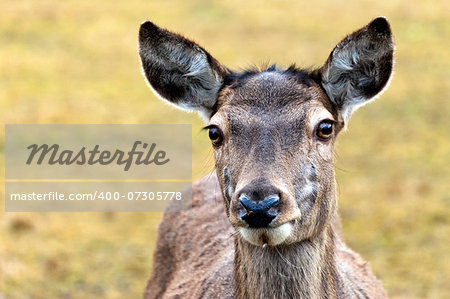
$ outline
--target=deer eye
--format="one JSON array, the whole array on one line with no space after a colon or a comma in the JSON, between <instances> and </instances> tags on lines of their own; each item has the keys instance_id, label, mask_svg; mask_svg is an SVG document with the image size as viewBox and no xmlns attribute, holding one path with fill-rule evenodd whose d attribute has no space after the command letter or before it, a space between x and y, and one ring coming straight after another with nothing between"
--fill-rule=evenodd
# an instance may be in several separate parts
<instances>
[{"instance_id":1,"label":"deer eye","mask_svg":"<svg viewBox=\"0 0 450 299\"><path fill-rule=\"evenodd\" d=\"M333 122L330 120L325 120L318 124L316 133L317 137L322 140L329 140L333 133Z\"/></svg>"},{"instance_id":2,"label":"deer eye","mask_svg":"<svg viewBox=\"0 0 450 299\"><path fill-rule=\"evenodd\" d=\"M216 127L210 127L208 128L209 132L209 137L211 141L214 146L220 146L223 140L223 135L220 129Z\"/></svg>"}]
</instances>

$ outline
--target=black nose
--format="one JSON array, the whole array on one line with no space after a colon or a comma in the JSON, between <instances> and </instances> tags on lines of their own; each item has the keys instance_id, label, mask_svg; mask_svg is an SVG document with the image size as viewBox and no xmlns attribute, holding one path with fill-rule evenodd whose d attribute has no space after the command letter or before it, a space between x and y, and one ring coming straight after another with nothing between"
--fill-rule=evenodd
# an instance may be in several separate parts
<instances>
[{"instance_id":1,"label":"black nose","mask_svg":"<svg viewBox=\"0 0 450 299\"><path fill-rule=\"evenodd\" d=\"M242 207L239 212L241 219L245 221L250 227L256 228L267 227L274 218L278 215L279 205L279 195L270 195L259 201L255 201L251 199L243 192L238 199Z\"/></svg>"}]
</instances>

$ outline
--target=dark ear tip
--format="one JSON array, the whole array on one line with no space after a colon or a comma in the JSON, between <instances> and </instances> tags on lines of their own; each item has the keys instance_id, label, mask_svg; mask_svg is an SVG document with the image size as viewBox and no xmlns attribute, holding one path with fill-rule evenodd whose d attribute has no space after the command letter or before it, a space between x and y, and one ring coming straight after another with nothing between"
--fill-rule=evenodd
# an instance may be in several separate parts
<instances>
[{"instance_id":1,"label":"dark ear tip","mask_svg":"<svg viewBox=\"0 0 450 299\"><path fill-rule=\"evenodd\" d=\"M147 20L143 22L142 21L139 32L139 37L141 38L145 38L151 36L153 32L154 33L160 28L152 22L148 20Z\"/></svg>"},{"instance_id":2,"label":"dark ear tip","mask_svg":"<svg viewBox=\"0 0 450 299\"><path fill-rule=\"evenodd\" d=\"M368 26L368 28L376 33L390 36L391 34L390 24L389 24L388 20L384 17L378 17L371 21L371 22Z\"/></svg>"}]
</instances>

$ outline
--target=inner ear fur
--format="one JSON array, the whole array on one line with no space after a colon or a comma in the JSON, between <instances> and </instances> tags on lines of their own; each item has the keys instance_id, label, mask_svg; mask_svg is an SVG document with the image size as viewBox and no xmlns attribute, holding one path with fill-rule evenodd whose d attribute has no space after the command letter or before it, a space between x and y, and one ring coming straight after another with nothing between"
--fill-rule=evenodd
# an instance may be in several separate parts
<instances>
[{"instance_id":1,"label":"inner ear fur","mask_svg":"<svg viewBox=\"0 0 450 299\"><path fill-rule=\"evenodd\" d=\"M139 32L139 53L141 60L143 72L152 90L159 96L170 103L186 110L198 110L205 118L209 118L215 106L218 92L222 84L224 77L229 71L224 67L205 50L194 42L187 39L182 36L159 27L150 21L142 22Z\"/></svg>"},{"instance_id":2,"label":"inner ear fur","mask_svg":"<svg viewBox=\"0 0 450 299\"><path fill-rule=\"evenodd\" d=\"M386 18L382 17L378 17L372 21L366 26L351 34L346 37L334 48L324 66L316 72L322 85L331 101L339 110L343 120L347 120L353 111L360 106L365 104L381 92L387 85L391 76L393 68L393 64L394 42L390 26Z\"/></svg>"}]
</instances>

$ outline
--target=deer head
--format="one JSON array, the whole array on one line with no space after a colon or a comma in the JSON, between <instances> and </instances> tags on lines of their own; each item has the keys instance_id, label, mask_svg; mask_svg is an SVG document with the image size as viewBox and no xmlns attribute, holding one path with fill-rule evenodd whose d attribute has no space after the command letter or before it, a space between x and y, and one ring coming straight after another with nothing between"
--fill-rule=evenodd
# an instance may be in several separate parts
<instances>
[{"instance_id":1,"label":"deer head","mask_svg":"<svg viewBox=\"0 0 450 299\"><path fill-rule=\"evenodd\" d=\"M337 201L335 181L333 148L338 134L345 126L351 114L359 107L369 102L385 88L392 74L394 45L389 23L382 17L375 19L366 26L346 37L334 48L324 66L316 70L304 70L293 67L279 69L274 66L259 70L250 70L239 73L234 72L223 66L200 46L179 35L163 29L148 21L142 24L139 33L139 52L144 73L152 90L165 101L184 109L198 111L208 122L207 128L214 150L216 171L222 190L226 212L230 222L246 241L256 245L270 245L289 244L313 237L322 231L335 215Z\"/></svg>"}]
</instances>

